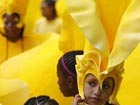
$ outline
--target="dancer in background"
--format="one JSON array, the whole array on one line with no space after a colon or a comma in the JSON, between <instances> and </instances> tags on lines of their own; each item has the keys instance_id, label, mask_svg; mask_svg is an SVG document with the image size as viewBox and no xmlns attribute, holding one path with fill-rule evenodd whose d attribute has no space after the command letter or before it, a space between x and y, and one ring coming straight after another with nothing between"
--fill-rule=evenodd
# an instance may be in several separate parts
<instances>
[{"instance_id":1,"label":"dancer in background","mask_svg":"<svg viewBox=\"0 0 140 105\"><path fill-rule=\"evenodd\" d=\"M42 35L42 34L54 32L56 33L60 33L61 31L62 20L57 16L55 5L57 1L55 0L43 0L41 4L41 10L43 17L38 20L37 21L35 25L34 32L36 34Z\"/></svg>"},{"instance_id":2,"label":"dancer in background","mask_svg":"<svg viewBox=\"0 0 140 105\"><path fill-rule=\"evenodd\" d=\"M49 37L45 35L44 36L28 35L26 35L24 34L25 28L26 27L24 23L24 19L26 14L26 11L28 7L28 0L21 1L17 0L13 0L5 3L7 4L2 4L6 6L6 7L2 9L0 9L1 12L0 13L3 13L0 16L2 16L1 19L3 21L1 21L3 25L1 25L0 32L0 45L1 43L0 50L0 63L1 63L11 57L23 52L32 48L38 45L44 41Z\"/></svg>"}]
</instances>

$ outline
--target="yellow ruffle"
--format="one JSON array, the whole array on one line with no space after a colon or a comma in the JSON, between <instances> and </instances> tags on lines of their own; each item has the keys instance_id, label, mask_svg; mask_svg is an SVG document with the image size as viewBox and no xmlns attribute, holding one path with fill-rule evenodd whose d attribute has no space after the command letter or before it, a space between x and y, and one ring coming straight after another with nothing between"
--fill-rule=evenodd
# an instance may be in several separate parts
<instances>
[{"instance_id":1,"label":"yellow ruffle","mask_svg":"<svg viewBox=\"0 0 140 105\"><path fill-rule=\"evenodd\" d=\"M136 47L137 45L140 41L140 16L139 12L140 8L139 4L140 2L139 0L132 0L132 1L124 13L122 18L121 19L119 27L117 32L115 41L113 49L110 56L108 67L111 67L115 65L120 63L126 59Z\"/></svg>"}]
</instances>

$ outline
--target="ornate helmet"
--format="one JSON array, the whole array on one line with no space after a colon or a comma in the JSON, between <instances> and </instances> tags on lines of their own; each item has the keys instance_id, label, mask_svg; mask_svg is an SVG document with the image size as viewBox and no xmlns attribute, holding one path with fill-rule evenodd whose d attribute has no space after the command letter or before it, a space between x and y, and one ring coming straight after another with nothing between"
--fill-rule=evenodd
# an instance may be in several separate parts
<instances>
[{"instance_id":1,"label":"ornate helmet","mask_svg":"<svg viewBox=\"0 0 140 105\"><path fill-rule=\"evenodd\" d=\"M122 74L124 70L123 67L123 63L120 64L115 66L114 67L109 69L110 68L106 68L107 60L108 59L103 58L103 57L99 51L93 50L95 51L90 51L86 53L83 55L77 55L76 57L77 65L76 63L77 79L79 92L80 96L84 99L84 93L83 89L84 85L84 81L85 77L89 74L93 74L98 80L101 88L102 90L102 85L105 78L110 77L112 77L114 80L114 89L112 94L109 99L110 103L117 103L116 100L116 95L119 89L121 81L122 81Z\"/></svg>"}]
</instances>

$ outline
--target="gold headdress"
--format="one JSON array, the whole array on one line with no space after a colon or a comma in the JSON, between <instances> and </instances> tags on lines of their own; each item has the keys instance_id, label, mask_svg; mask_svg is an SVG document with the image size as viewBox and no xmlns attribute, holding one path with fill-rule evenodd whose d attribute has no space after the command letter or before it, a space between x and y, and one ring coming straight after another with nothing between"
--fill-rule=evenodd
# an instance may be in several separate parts
<instances>
[{"instance_id":1,"label":"gold headdress","mask_svg":"<svg viewBox=\"0 0 140 105\"><path fill-rule=\"evenodd\" d=\"M3 15L4 14L6 13L11 15L11 14L15 13L19 14L20 18L20 24L19 22L18 27L22 27L23 25L26 12L29 0L9 0L7 7L4 13L3 11Z\"/></svg>"},{"instance_id":2,"label":"gold headdress","mask_svg":"<svg viewBox=\"0 0 140 105\"><path fill-rule=\"evenodd\" d=\"M1 0L0 7L0 19L1 19L3 14L4 14L8 5L8 0Z\"/></svg>"},{"instance_id":3,"label":"gold headdress","mask_svg":"<svg viewBox=\"0 0 140 105\"><path fill-rule=\"evenodd\" d=\"M81 46L84 45L85 51L86 53L82 56L77 56L77 65L76 65L78 81L78 86L80 95L84 98L83 85L83 79L87 73L91 72L93 74L99 79L100 84L101 84L104 78L108 76L112 76L114 78L115 82L115 88L111 96L110 97L110 102L115 104L116 100L116 95L120 85L122 79L123 67L123 63L124 61L130 54L139 42L140 40L140 24L140 13L139 15L138 11L140 8L139 4L139 0L125 0L125 2L120 1L120 0L113 2L104 1L100 2L100 0L69 0L66 1L67 7L63 19L64 19L63 23L68 22L70 19L71 23L67 25L69 26L63 27L62 34L61 39L60 37L60 42L62 42L64 46L60 46L61 50L65 50L66 46L73 44L70 48L74 50L75 49L82 48ZM84 40L80 47L76 46L79 39L80 39ZM65 40L69 40L72 42L68 42L68 45L63 43ZM109 4L111 8L106 8ZM71 26L75 28L71 29ZM70 31L71 35L70 37L69 33ZM115 6L117 5L122 5L120 6ZM70 38L74 39L70 40ZM107 9L102 9L105 8ZM117 16L116 14L117 11ZM87 52L90 51L92 52Z\"/></svg>"},{"instance_id":4,"label":"gold headdress","mask_svg":"<svg viewBox=\"0 0 140 105\"><path fill-rule=\"evenodd\" d=\"M8 0L1 0L0 3L0 32L4 33L2 32L4 32L3 27L3 23L2 18L4 13L5 13L8 6L8 2L9 4Z\"/></svg>"},{"instance_id":5,"label":"gold headdress","mask_svg":"<svg viewBox=\"0 0 140 105\"><path fill-rule=\"evenodd\" d=\"M93 74L98 80L101 88L102 88L102 84L105 78L110 77L112 77L114 80L115 85L114 88L112 95L110 97L110 103L116 103L114 104L118 103L116 101L116 95L120 86L120 84L122 80L122 74L124 70L123 69L123 63L120 64L112 68L110 69L112 70L106 69L105 70L105 65L107 61L103 59L102 55L97 51L90 51L88 52L83 55L78 55L76 58L77 65L76 63L77 77L78 87L80 96L84 99L84 93L83 89L84 85L84 80L86 76L86 75L91 74Z\"/></svg>"}]
</instances>

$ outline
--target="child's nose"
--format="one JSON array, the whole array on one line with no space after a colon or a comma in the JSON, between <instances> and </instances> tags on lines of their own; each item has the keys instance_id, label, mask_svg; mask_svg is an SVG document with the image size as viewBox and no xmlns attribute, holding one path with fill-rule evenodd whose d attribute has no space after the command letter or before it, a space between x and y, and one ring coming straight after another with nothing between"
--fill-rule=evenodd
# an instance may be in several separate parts
<instances>
[{"instance_id":1,"label":"child's nose","mask_svg":"<svg viewBox=\"0 0 140 105\"><path fill-rule=\"evenodd\" d=\"M94 93L96 96L100 96L101 94L101 89L99 85L97 85L94 89Z\"/></svg>"}]
</instances>

